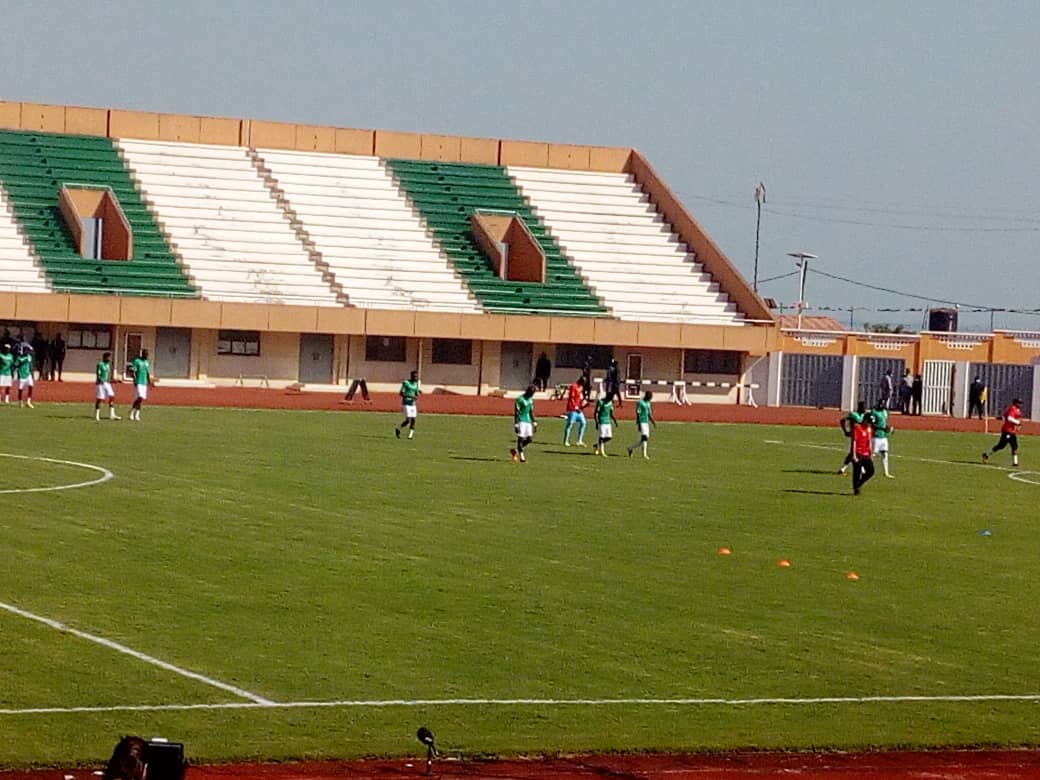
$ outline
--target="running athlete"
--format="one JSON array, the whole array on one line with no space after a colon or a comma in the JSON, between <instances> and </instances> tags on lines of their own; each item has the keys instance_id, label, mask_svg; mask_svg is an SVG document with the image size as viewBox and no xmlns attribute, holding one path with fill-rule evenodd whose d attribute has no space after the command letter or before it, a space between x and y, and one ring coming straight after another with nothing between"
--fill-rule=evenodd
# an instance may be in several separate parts
<instances>
[{"instance_id":1,"label":"running athlete","mask_svg":"<svg viewBox=\"0 0 1040 780\"><path fill-rule=\"evenodd\" d=\"M585 404L582 378L579 378L569 386L566 410L566 418L563 437L564 446L570 446L569 435L574 424L578 424L577 446L582 447L586 446L583 440L587 422L583 411Z\"/></svg>"},{"instance_id":2,"label":"running athlete","mask_svg":"<svg viewBox=\"0 0 1040 780\"><path fill-rule=\"evenodd\" d=\"M34 408L32 401L34 381L32 372L33 366L33 358L32 351L28 344L23 343L18 353L14 358L14 368L18 384L17 388L19 405ZM26 398L23 403L23 390L26 394Z\"/></svg>"},{"instance_id":3,"label":"running athlete","mask_svg":"<svg viewBox=\"0 0 1040 780\"><path fill-rule=\"evenodd\" d=\"M412 371L408 379L402 381L399 393L401 398L404 417L403 421L394 429L395 437L399 439L402 431L405 427L409 428L408 439L414 438L415 426L417 415L417 397L421 392L418 371Z\"/></svg>"},{"instance_id":4,"label":"running athlete","mask_svg":"<svg viewBox=\"0 0 1040 780\"><path fill-rule=\"evenodd\" d=\"M3 343L0 347L0 386L3 392L3 403L10 403L10 393L13 382L14 372L14 357L11 352L11 345L8 343Z\"/></svg>"},{"instance_id":5,"label":"running athlete","mask_svg":"<svg viewBox=\"0 0 1040 780\"><path fill-rule=\"evenodd\" d=\"M1022 416L1020 407L1023 402L1015 397L1004 413L999 442L989 450L982 452L983 463L988 462L990 455L1010 445L1012 456L1012 466L1019 466L1017 431L1021 424Z\"/></svg>"},{"instance_id":6,"label":"running athlete","mask_svg":"<svg viewBox=\"0 0 1040 780\"><path fill-rule=\"evenodd\" d=\"M869 416L873 432L872 451L873 455L880 455L885 478L893 478L889 469L889 434L893 431L888 425L889 412L879 400Z\"/></svg>"},{"instance_id":7,"label":"running athlete","mask_svg":"<svg viewBox=\"0 0 1040 780\"><path fill-rule=\"evenodd\" d=\"M149 388L153 383L153 378L150 372L149 354L147 349L143 349L139 357L134 359L131 364L131 373L135 387L135 396L129 416L131 421L141 421L141 410L143 403L147 398Z\"/></svg>"},{"instance_id":8,"label":"running athlete","mask_svg":"<svg viewBox=\"0 0 1040 780\"><path fill-rule=\"evenodd\" d=\"M513 461L526 462L525 448L532 442L535 427L534 404L533 398L537 388L533 385L529 385L521 396L516 399L514 406L514 432L516 436L516 447L510 450L510 454Z\"/></svg>"},{"instance_id":9,"label":"running athlete","mask_svg":"<svg viewBox=\"0 0 1040 780\"><path fill-rule=\"evenodd\" d=\"M613 412L613 404L610 396L606 395L597 399L594 416L598 431L598 437L594 453L607 457L605 446L613 436L613 425L618 424Z\"/></svg>"},{"instance_id":10,"label":"running athlete","mask_svg":"<svg viewBox=\"0 0 1040 780\"><path fill-rule=\"evenodd\" d=\"M653 393L647 390L641 400L637 401L635 410L637 427L640 435L640 439L627 448L628 456L632 457L634 450L641 445L644 459L649 459L647 451L651 425L656 426L656 422L652 415L651 402Z\"/></svg>"},{"instance_id":11,"label":"running athlete","mask_svg":"<svg viewBox=\"0 0 1040 780\"><path fill-rule=\"evenodd\" d=\"M839 425L845 437L849 438L852 434L852 426L861 422L866 414L866 405L864 401L858 402L856 410L850 412L839 421ZM849 465L853 463L851 452L846 456L842 466L837 473L843 476L846 474Z\"/></svg>"},{"instance_id":12,"label":"running athlete","mask_svg":"<svg viewBox=\"0 0 1040 780\"><path fill-rule=\"evenodd\" d=\"M872 428L867 418L863 417L860 421L852 425L849 456L852 464L852 478L854 495L859 495L863 485L873 477L875 471L872 459Z\"/></svg>"},{"instance_id":13,"label":"running athlete","mask_svg":"<svg viewBox=\"0 0 1040 780\"><path fill-rule=\"evenodd\" d=\"M100 407L102 402L107 400L109 411L109 420L119 420L114 407L114 400L115 394L111 384L112 367L110 361L111 353L104 352L100 361L96 365L96 394L94 415L95 421L100 421Z\"/></svg>"}]
</instances>

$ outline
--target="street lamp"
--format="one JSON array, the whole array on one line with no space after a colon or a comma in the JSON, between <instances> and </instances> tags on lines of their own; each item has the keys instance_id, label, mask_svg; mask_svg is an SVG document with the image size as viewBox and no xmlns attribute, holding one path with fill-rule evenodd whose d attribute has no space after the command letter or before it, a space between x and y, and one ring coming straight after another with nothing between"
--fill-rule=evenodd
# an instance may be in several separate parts
<instances>
[{"instance_id":1,"label":"street lamp","mask_svg":"<svg viewBox=\"0 0 1040 780\"><path fill-rule=\"evenodd\" d=\"M760 229L762 205L766 200L766 188L761 181L756 188L754 194L757 210L755 245L754 266L753 285L753 289L757 294L758 290L759 247Z\"/></svg>"},{"instance_id":2,"label":"street lamp","mask_svg":"<svg viewBox=\"0 0 1040 780\"><path fill-rule=\"evenodd\" d=\"M786 255L796 259L800 272L799 300L797 304L798 310L797 328L801 330L802 324L802 317L803 311L806 305L805 300L805 285L809 259L818 259L816 255L804 252L790 252Z\"/></svg>"}]
</instances>

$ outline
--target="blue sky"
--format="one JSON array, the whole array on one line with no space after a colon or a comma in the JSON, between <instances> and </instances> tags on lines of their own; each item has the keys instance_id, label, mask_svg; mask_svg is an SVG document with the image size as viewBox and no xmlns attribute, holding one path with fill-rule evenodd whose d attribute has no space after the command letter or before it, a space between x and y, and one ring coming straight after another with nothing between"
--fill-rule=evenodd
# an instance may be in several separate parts
<instances>
[{"instance_id":1,"label":"blue sky","mask_svg":"<svg viewBox=\"0 0 1040 780\"><path fill-rule=\"evenodd\" d=\"M641 2L304 2L18 2L6 0L0 38L0 98L390 129L636 147L642 151L746 277L752 276L755 221L754 187L761 179L769 192L761 224L760 279L793 271L787 251L804 250L821 256L815 265L826 273L918 295L988 307L1040 308L1038 175L1040 171L1040 7L1034 2ZM872 310L926 306L928 302L871 290L811 273L806 298L813 306L858 307L854 321L921 323L922 313ZM788 303L798 299L796 275L763 284L762 293ZM1040 329L1040 316L996 314L996 326ZM990 316L962 312L962 329L988 327Z\"/></svg>"}]
</instances>

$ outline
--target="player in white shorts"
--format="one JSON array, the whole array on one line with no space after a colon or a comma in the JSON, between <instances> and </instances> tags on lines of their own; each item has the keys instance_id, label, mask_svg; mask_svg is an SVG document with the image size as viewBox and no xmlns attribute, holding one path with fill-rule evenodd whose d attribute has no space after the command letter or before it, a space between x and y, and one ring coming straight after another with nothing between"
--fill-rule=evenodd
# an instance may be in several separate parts
<instances>
[{"instance_id":1,"label":"player in white shorts","mask_svg":"<svg viewBox=\"0 0 1040 780\"><path fill-rule=\"evenodd\" d=\"M649 390L644 393L643 398L636 403L636 420L640 438L627 448L628 456L632 457L634 451L641 446L644 459L649 459L648 446L651 424L655 426L657 421L653 418L651 404L653 393Z\"/></svg>"},{"instance_id":2,"label":"player in white shorts","mask_svg":"<svg viewBox=\"0 0 1040 780\"><path fill-rule=\"evenodd\" d=\"M2 389L3 403L10 403L10 396L14 373L14 358L9 344L4 343L0 351L0 389Z\"/></svg>"},{"instance_id":3,"label":"player in white shorts","mask_svg":"<svg viewBox=\"0 0 1040 780\"><path fill-rule=\"evenodd\" d=\"M135 386L135 398L130 413L130 420L140 422L142 402L147 399L149 385L152 384L153 379L150 372L150 365L148 359L148 350L144 349L139 357L134 359L131 365L131 372Z\"/></svg>"},{"instance_id":4,"label":"player in white shorts","mask_svg":"<svg viewBox=\"0 0 1040 780\"><path fill-rule=\"evenodd\" d=\"M105 352L96 366L96 395L94 415L96 421L100 421L100 409L102 402L107 401L109 409L109 418L113 420L119 420L114 407L114 401L115 393L110 381L112 372L111 361L111 353Z\"/></svg>"}]
</instances>

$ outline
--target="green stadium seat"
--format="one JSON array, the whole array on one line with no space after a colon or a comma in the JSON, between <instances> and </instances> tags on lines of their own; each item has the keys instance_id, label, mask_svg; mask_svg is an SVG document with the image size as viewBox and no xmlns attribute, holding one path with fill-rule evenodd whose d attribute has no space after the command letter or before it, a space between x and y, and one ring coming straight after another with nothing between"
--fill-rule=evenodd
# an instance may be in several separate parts
<instances>
[{"instance_id":1,"label":"green stadium seat","mask_svg":"<svg viewBox=\"0 0 1040 780\"><path fill-rule=\"evenodd\" d=\"M386 161L387 166L473 293L487 310L514 313L540 313L582 316L604 316L607 310L587 286L520 194L502 168L498 166L391 159ZM518 283L498 278L472 236L470 229L470 215L477 209L495 209L515 213L523 220L546 255L546 280L544 284Z\"/></svg>"},{"instance_id":2,"label":"green stadium seat","mask_svg":"<svg viewBox=\"0 0 1040 780\"><path fill-rule=\"evenodd\" d=\"M0 179L16 219L31 244L54 290L67 292L172 297L198 297L198 293L172 253L151 213L141 198L127 169L108 138L16 131L0 131ZM80 257L58 209L58 190L64 183L110 187L119 201L133 232L134 256L130 261L99 261Z\"/></svg>"}]
</instances>

